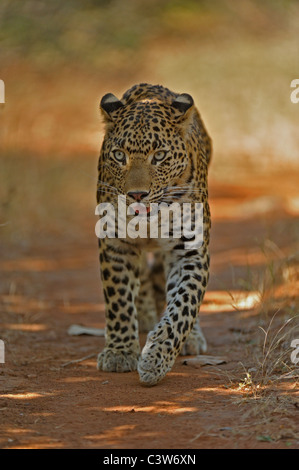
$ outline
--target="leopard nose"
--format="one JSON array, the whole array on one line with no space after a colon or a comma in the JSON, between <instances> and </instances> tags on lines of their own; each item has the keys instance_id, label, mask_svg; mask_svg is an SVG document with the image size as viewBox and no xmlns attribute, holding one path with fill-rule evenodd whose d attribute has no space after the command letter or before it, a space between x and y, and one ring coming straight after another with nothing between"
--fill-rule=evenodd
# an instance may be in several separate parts
<instances>
[{"instance_id":1,"label":"leopard nose","mask_svg":"<svg viewBox=\"0 0 299 470\"><path fill-rule=\"evenodd\" d=\"M139 191L133 192L135 191L131 191L126 194L129 196L136 200L135 201L139 202L149 194L149 192L143 191Z\"/></svg>"}]
</instances>

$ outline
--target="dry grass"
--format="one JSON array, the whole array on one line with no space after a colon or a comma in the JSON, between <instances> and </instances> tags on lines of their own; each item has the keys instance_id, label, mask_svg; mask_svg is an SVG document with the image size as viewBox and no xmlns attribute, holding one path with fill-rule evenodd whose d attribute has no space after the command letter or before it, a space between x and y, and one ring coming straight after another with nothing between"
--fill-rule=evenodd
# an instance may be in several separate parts
<instances>
[{"instance_id":1,"label":"dry grass","mask_svg":"<svg viewBox=\"0 0 299 470\"><path fill-rule=\"evenodd\" d=\"M257 269L247 266L247 278L238 278L235 282L247 293L250 301L253 292L255 292L255 303L251 307L255 322L254 331L251 335L252 342L248 346L247 361L240 363L241 368L237 373L227 372L226 378L229 382L229 388L240 393L240 397L232 401L237 405L241 406L248 405L244 414L244 420L253 416L264 419L268 422L275 412L290 418L299 407L298 387L299 379L299 366L292 361L292 356L294 349L291 345L293 339L299 339L298 290L299 282L298 271L299 262L295 252L290 252L287 257L275 243L266 239L261 246L265 261L261 269ZM238 311L239 302L231 293L232 305ZM291 438L298 439L298 434L293 429ZM279 432L275 438L272 431L271 440L280 439Z\"/></svg>"},{"instance_id":2,"label":"dry grass","mask_svg":"<svg viewBox=\"0 0 299 470\"><path fill-rule=\"evenodd\" d=\"M262 417L268 419L275 413L281 414L291 418L295 410L299 408L298 386L299 380L299 371L298 364L292 362L291 355L294 350L291 346L292 339L299 337L298 315L290 318L284 322L279 317L280 312L276 312L271 319L266 329L259 327L264 337L260 345L251 349L251 353L247 363L241 364L243 371L236 375L229 375L230 383L230 387L241 394L240 398L234 399L234 403L239 406L249 405L244 414L244 419L250 416ZM298 440L298 433L296 437Z\"/></svg>"}]
</instances>

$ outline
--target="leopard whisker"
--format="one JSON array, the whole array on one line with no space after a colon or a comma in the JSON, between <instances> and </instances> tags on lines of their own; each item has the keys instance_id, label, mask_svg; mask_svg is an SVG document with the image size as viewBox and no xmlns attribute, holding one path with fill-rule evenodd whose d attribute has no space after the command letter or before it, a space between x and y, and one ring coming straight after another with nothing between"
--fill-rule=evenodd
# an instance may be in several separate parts
<instances>
[{"instance_id":1,"label":"leopard whisker","mask_svg":"<svg viewBox=\"0 0 299 470\"><path fill-rule=\"evenodd\" d=\"M108 190L105 188L99 188L98 187L97 192L105 193L103 194L109 194L114 196L118 196L118 193Z\"/></svg>"}]
</instances>

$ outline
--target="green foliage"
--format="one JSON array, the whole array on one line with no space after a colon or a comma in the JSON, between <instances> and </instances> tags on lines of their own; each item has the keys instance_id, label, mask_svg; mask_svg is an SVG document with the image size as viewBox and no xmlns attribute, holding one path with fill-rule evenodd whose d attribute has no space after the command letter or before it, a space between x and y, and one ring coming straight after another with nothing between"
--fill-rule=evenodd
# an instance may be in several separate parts
<instances>
[{"instance_id":1,"label":"green foliage","mask_svg":"<svg viewBox=\"0 0 299 470\"><path fill-rule=\"evenodd\" d=\"M244 2L245 7L244 11L233 2L216 0L212 2L204 0L130 0L125 2L121 0L89 0L84 2L77 0L50 0L3 0L0 5L0 57L2 61L8 58L24 57L40 64L51 64L58 65L62 62L79 61L99 68L111 53L116 50L125 55L133 51L137 51L149 41L158 38L173 38L194 36L198 38L202 37L208 40L213 40L215 32L223 32L223 24L227 24L226 33L230 34L234 31L256 28L255 14L259 8L258 26L262 15L262 27L267 26L266 17L283 27L286 15L292 2L279 0L263 2L263 7L257 0Z\"/></svg>"}]
</instances>

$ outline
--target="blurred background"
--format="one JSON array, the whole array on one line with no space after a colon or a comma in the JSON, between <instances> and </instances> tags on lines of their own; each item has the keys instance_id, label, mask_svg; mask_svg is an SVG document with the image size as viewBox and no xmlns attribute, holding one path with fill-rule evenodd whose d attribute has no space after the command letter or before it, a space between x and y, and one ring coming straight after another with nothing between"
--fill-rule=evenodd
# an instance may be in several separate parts
<instances>
[{"instance_id":1,"label":"blurred background","mask_svg":"<svg viewBox=\"0 0 299 470\"><path fill-rule=\"evenodd\" d=\"M49 230L67 230L64 213L68 213L69 225L79 209L89 207L93 212L96 162L103 130L97 106L102 95L110 91L119 96L137 82L159 83L177 92L186 92L193 95L214 143L214 157L210 175L223 181L234 180L240 169L252 173L291 169L298 164L298 120L299 106L290 101L290 80L297 78L299 65L299 6L296 0L245 0L241 1L175 0L88 0L84 1L2 0L0 6L0 77L6 85L6 104L0 108L0 141L1 163L0 171L1 231L7 242L29 244L37 229L36 224L51 222Z\"/></svg>"},{"instance_id":2,"label":"blurred background","mask_svg":"<svg viewBox=\"0 0 299 470\"><path fill-rule=\"evenodd\" d=\"M290 362L290 340L298 337L299 241L299 193L298 189L299 105L291 102L291 81L299 78L299 2L294 0L50 0L0 0L0 79L5 82L5 104L0 106L0 336L5 342L7 362L0 372L0 388L9 392L29 390L34 397L11 395L13 407L4 402L1 408L2 446L82 446L83 435L100 447L116 446L120 435L128 446L127 435L134 437L132 448L143 436L145 445L156 446L155 434L177 444L177 429L189 429L188 449L201 434L198 424L210 434L213 415L217 434L220 426L235 426L236 408L241 415L241 434L245 448L256 448L256 436L250 445L244 428L269 442L272 430L253 430L269 402L269 420L276 434L284 426L299 434L293 410L299 406L286 393L294 394L298 388L298 368ZM212 219L211 244L211 275L201 312L202 324L209 343L209 354L229 357L232 376L222 375L215 389L214 375L197 370L198 386L182 365L183 380L165 383L150 396L138 390L125 373L103 381L103 376L96 371L94 358L67 369L70 360L97 352L104 346L104 339L72 337L66 333L72 323L104 328L105 308L101 289L95 223L97 162L103 135L103 123L98 109L101 97L109 92L121 97L126 90L138 82L161 84L176 92L192 94L212 139L214 151L209 172L209 191ZM227 400L228 394L237 388L262 397L268 382L282 388L265 399L244 427L241 403ZM142 413L122 413L118 389L128 390L122 403L128 403L130 412L139 403ZM161 405L177 399L178 414L160 415ZM200 386L209 393L203 403ZM230 434L234 446L238 431ZM284 386L285 377L294 381ZM189 410L196 411L191 422ZM195 392L193 403L188 392ZM185 420L181 412L186 403ZM109 381L108 390L100 388ZM227 445L222 435L221 445Z\"/></svg>"}]
</instances>

